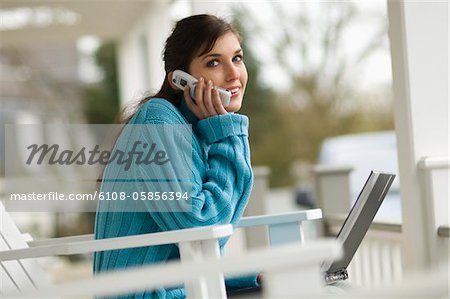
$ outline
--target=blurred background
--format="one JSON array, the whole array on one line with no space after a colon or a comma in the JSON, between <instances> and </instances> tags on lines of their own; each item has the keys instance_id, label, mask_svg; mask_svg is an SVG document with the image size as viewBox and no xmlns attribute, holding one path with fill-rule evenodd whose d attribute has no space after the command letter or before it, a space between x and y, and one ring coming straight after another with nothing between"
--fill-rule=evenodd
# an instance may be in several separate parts
<instances>
[{"instance_id":1,"label":"blurred background","mask_svg":"<svg viewBox=\"0 0 450 299\"><path fill-rule=\"evenodd\" d=\"M158 91L164 77L161 55L164 42L176 20L192 14L213 13L235 23L243 36L244 59L250 78L241 112L251 118L250 140L253 166L262 170L268 185L264 204L268 213L316 206L313 171L316 165L347 165L360 170L352 172L352 193L354 201L370 170L378 167L397 173L396 141L394 133L393 102L386 1L288 1L284 2L258 1L257 8L254 1L225 1L221 2L188 0L128 1L2 1L0 11L0 122L3 128L6 124L107 124L115 122L120 111L145 95ZM92 232L94 218L92 213L12 213L21 229L38 237L54 237ZM401 219L397 185L394 198L384 214L388 220L400 223ZM0 144L1 177L4 182L5 146L16 146Z\"/></svg>"}]
</instances>

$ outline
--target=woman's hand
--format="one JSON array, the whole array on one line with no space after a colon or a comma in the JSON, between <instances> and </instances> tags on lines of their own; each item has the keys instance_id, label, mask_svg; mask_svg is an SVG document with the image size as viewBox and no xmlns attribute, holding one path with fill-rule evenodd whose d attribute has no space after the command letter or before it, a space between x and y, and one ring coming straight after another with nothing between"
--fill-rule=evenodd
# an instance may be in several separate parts
<instances>
[{"instance_id":1,"label":"woman's hand","mask_svg":"<svg viewBox=\"0 0 450 299\"><path fill-rule=\"evenodd\" d=\"M184 92L184 96L186 100L187 107L192 111L197 118L202 119L221 114L226 114L227 112L224 107L220 99L219 92L213 87L213 83L210 79L208 82L204 82L204 78L200 78L196 86L195 91L195 101L191 98L190 93L190 89L188 85Z\"/></svg>"}]
</instances>

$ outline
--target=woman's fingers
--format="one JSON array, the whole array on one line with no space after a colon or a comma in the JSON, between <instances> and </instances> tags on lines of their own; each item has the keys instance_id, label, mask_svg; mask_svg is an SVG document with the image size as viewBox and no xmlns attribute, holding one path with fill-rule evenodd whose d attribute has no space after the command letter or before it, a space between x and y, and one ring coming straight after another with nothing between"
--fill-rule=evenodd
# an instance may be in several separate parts
<instances>
[{"instance_id":1,"label":"woman's fingers","mask_svg":"<svg viewBox=\"0 0 450 299\"><path fill-rule=\"evenodd\" d=\"M226 114L228 113L225 109L221 101L219 92L218 91L215 87L212 91L212 104L214 105L215 111L217 111L218 114Z\"/></svg>"},{"instance_id":2,"label":"woman's fingers","mask_svg":"<svg viewBox=\"0 0 450 299\"><path fill-rule=\"evenodd\" d=\"M212 101L213 96L212 93L213 89L213 85L211 80L209 80L206 85L203 95L204 95L203 102L205 107L208 112L209 116L212 116L217 115L216 109L215 109Z\"/></svg>"},{"instance_id":3,"label":"woman's fingers","mask_svg":"<svg viewBox=\"0 0 450 299\"><path fill-rule=\"evenodd\" d=\"M203 90L205 86L204 79L201 77L198 81L196 86L195 89L195 102L197 106L200 110L203 115L203 119L204 118L208 117L208 112L204 105L204 101L203 96L204 92Z\"/></svg>"},{"instance_id":4,"label":"woman's fingers","mask_svg":"<svg viewBox=\"0 0 450 299\"><path fill-rule=\"evenodd\" d=\"M190 95L190 87L185 88L184 92L184 96L188 107L199 119L202 119L220 114L226 114L227 112L223 106L221 102L219 93L214 86L212 81L210 79L206 84L203 78L200 78L195 88L195 101Z\"/></svg>"},{"instance_id":5,"label":"woman's fingers","mask_svg":"<svg viewBox=\"0 0 450 299\"><path fill-rule=\"evenodd\" d=\"M202 119L205 117L199 108L193 100L190 95L190 88L188 85L184 90L184 97L186 101L187 106L193 113L197 118Z\"/></svg>"}]
</instances>

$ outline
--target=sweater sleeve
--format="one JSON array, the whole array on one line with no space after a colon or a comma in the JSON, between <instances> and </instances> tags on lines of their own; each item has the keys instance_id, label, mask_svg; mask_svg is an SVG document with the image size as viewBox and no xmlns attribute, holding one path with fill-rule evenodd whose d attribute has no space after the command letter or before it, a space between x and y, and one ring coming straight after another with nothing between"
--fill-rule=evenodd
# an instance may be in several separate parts
<instances>
[{"instance_id":1,"label":"sweater sleeve","mask_svg":"<svg viewBox=\"0 0 450 299\"><path fill-rule=\"evenodd\" d=\"M260 286L258 282L257 281L258 274L256 273L254 274L245 276L227 277L225 281L226 285L227 292L233 292L238 290L255 288Z\"/></svg>"},{"instance_id":2,"label":"sweater sleeve","mask_svg":"<svg viewBox=\"0 0 450 299\"><path fill-rule=\"evenodd\" d=\"M202 135L206 143L206 147L202 147L195 139L186 138L186 134L165 134L163 143L171 149L172 168L165 170L164 178L177 178L170 181L170 190L182 190L180 178L185 179L187 173L190 177L190 206L187 212L173 212L174 206L151 214L162 230L169 230L218 224L236 224L239 220L247 203L250 194L253 178L250 162L250 157L248 139L248 120L246 116L235 114L229 114L211 117L198 122L198 133ZM147 184L146 189L150 190L156 187L151 184ZM148 120L147 123L158 123L153 120Z\"/></svg>"},{"instance_id":3,"label":"sweater sleeve","mask_svg":"<svg viewBox=\"0 0 450 299\"><path fill-rule=\"evenodd\" d=\"M246 116L233 113L211 117L198 121L194 133L180 114L172 110L157 111L155 108L151 113L140 111L130 124L145 125L145 129L127 135L122 132L119 141L128 152L133 150L132 145L137 139L140 146L156 144L158 149L163 147L170 162L163 165L147 165L135 163L125 172L124 165L119 165L115 169L110 167L106 179L114 184L110 189L120 189L128 181L128 191L134 194L161 192L189 192L189 201L163 200L145 200L139 202L155 221L162 231L221 224L236 224L242 215L249 197L253 180L248 139L248 120ZM224 245L223 239L220 245Z\"/></svg>"}]
</instances>

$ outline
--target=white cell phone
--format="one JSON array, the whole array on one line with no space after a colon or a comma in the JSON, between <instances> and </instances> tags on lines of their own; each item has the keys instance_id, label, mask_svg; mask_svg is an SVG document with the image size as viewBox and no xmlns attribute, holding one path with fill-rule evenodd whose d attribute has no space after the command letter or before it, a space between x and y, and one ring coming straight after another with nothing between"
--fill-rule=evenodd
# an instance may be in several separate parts
<instances>
[{"instance_id":1,"label":"white cell phone","mask_svg":"<svg viewBox=\"0 0 450 299\"><path fill-rule=\"evenodd\" d=\"M195 87L198 81L195 77L183 71L179 70L174 70L173 75L172 81L179 89L184 90L187 85L191 86L190 87L190 92L191 98L195 100ZM227 107L230 103L231 96L231 92L223 88L217 87L213 87L218 90L221 101L224 107Z\"/></svg>"}]
</instances>

